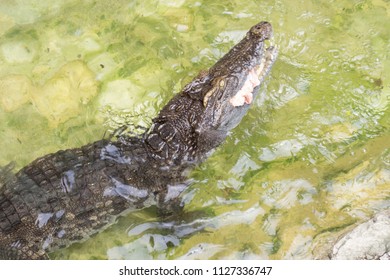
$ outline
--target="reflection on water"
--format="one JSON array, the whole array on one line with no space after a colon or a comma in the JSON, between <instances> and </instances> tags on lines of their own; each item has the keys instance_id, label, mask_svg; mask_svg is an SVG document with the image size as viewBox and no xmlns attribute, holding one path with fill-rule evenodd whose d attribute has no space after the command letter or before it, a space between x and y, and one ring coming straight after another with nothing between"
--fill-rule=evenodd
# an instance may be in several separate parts
<instances>
[{"instance_id":1,"label":"reflection on water","mask_svg":"<svg viewBox=\"0 0 390 280\"><path fill-rule=\"evenodd\" d=\"M26 0L16 5L9 2L0 3L0 166L14 161L18 169L39 156L61 149L78 146L98 139L129 122L132 129L141 131L167 100L201 70L209 67L239 39L249 27L260 20L269 20L274 26L276 43L279 47L279 57L266 84L248 114L228 139L209 159L190 174L192 183L183 196L186 205L184 213L163 221L157 218L153 207L120 218L117 224L82 244L76 244L51 256L57 258L169 259L282 258L312 258L324 256L322 248L351 225L369 218L377 211L390 207L390 163L389 102L390 4L385 0L347 1L227 1L212 3L208 1L98 1L51 1L49 6Z\"/></svg>"},{"instance_id":2,"label":"reflection on water","mask_svg":"<svg viewBox=\"0 0 390 280\"><path fill-rule=\"evenodd\" d=\"M202 231L219 230L227 226L235 226L239 225L252 224L259 215L264 215L265 211L257 205L244 211L236 211L227 212L215 217L209 218L203 218L197 219L188 223L182 222L149 222L136 225L128 230L128 236L137 238L135 240L122 246L112 248L108 250L109 257L115 259L148 259L147 255L159 256L159 258L163 258L167 248L174 246L178 246L180 242L184 238L194 235ZM224 249L223 245L214 244L210 241L207 243L202 243L191 249L179 258L184 259L203 259L211 257L216 253ZM158 232L154 234L149 232ZM211 247L213 249L211 254Z\"/></svg>"}]
</instances>

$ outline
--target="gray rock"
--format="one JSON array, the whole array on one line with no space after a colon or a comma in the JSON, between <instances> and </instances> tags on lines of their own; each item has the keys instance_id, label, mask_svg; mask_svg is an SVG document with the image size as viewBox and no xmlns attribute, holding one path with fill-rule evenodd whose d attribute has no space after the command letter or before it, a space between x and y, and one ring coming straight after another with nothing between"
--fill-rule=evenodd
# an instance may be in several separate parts
<instances>
[{"instance_id":1,"label":"gray rock","mask_svg":"<svg viewBox=\"0 0 390 280\"><path fill-rule=\"evenodd\" d=\"M359 259L373 259L390 260L390 209L388 209L378 213L371 219L359 225L340 239L334 246L331 255L331 259L350 259L354 260Z\"/></svg>"}]
</instances>

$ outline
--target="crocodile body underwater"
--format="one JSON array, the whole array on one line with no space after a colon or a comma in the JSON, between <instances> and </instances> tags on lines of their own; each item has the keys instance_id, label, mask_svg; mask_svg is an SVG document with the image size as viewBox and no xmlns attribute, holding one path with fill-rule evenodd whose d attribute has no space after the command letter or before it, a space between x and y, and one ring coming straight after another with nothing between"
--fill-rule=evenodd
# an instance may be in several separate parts
<instances>
[{"instance_id":1,"label":"crocodile body underwater","mask_svg":"<svg viewBox=\"0 0 390 280\"><path fill-rule=\"evenodd\" d=\"M266 47L264 42L272 37L272 28L269 22L260 22L251 28L243 39L207 71L203 72L188 84L166 104L144 134L137 136L120 136L114 140L105 139L77 148L59 151L37 159L14 174L10 166L0 169L0 259L47 259L49 253L77 242L81 242L93 234L102 230L114 222L117 217L129 211L155 205L163 211L175 211L179 195L185 184L187 170L205 160L217 146L225 140L229 131L238 125L255 97L263 80L269 72L277 56L277 50L274 46Z\"/></svg>"}]
</instances>

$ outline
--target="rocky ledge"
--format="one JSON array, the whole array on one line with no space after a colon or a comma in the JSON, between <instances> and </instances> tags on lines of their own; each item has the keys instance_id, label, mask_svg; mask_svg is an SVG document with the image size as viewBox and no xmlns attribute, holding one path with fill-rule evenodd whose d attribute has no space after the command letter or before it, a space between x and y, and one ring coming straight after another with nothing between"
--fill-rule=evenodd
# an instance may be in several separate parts
<instances>
[{"instance_id":1,"label":"rocky ledge","mask_svg":"<svg viewBox=\"0 0 390 280\"><path fill-rule=\"evenodd\" d=\"M347 260L345 259L354 260L362 259L377 260L390 260L390 209L387 209L378 213L371 219L359 225L341 237L335 244L330 255L330 259L341 260Z\"/></svg>"}]
</instances>

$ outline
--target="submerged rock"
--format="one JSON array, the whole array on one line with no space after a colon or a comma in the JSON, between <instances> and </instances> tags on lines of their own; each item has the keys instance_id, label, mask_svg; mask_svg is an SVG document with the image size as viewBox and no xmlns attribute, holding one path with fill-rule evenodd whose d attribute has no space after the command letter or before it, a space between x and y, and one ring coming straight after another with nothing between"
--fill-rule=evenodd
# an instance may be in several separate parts
<instances>
[{"instance_id":1,"label":"submerged rock","mask_svg":"<svg viewBox=\"0 0 390 280\"><path fill-rule=\"evenodd\" d=\"M31 82L29 78L23 75L11 74L0 78L0 108L7 112L11 112L16 110L20 108L24 104L28 102L30 95L35 89Z\"/></svg>"},{"instance_id":2,"label":"submerged rock","mask_svg":"<svg viewBox=\"0 0 390 280\"><path fill-rule=\"evenodd\" d=\"M38 87L37 90L32 92L31 97L33 104L41 115L47 118L49 123L52 127L56 127L59 124L63 123L73 117L77 116L81 111L83 106L89 102L97 93L98 88L93 72L81 61L76 60L69 62L60 68L52 78L45 83L42 87Z\"/></svg>"}]
</instances>

